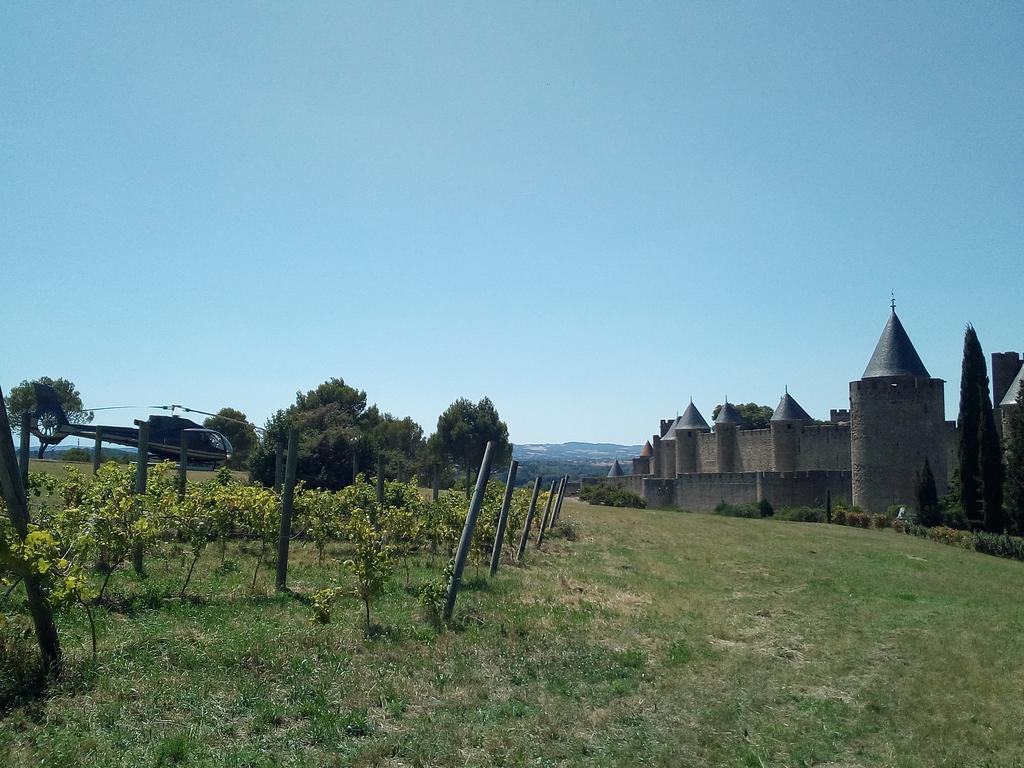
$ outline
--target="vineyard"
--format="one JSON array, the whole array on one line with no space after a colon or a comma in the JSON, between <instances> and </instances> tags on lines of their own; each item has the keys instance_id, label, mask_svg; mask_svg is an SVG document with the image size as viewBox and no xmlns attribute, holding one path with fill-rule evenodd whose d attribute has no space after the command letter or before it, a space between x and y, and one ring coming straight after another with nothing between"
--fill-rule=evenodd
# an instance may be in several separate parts
<instances>
[{"instance_id":1,"label":"vineyard","mask_svg":"<svg viewBox=\"0 0 1024 768\"><path fill-rule=\"evenodd\" d=\"M28 477L31 522L26 537L20 537L5 512L0 523L0 585L3 589L3 633L8 636L26 606L17 599L16 587L27 574L42 586L47 604L59 614L82 610L89 622L92 654L99 652L92 608L115 602L119 574L132 566L141 574L141 555L180 562L180 586L162 600L184 600L199 577L196 566L209 547L219 554L219 568L224 567L230 542L249 544L252 552L250 590L260 588L261 569L280 543L283 496L271 489L238 481L225 469L206 482L181 482L171 462L148 467L144 493L137 493L136 467L108 462L93 477L71 467L61 476L31 472ZM362 620L367 634L373 630L371 605L400 568L409 580L410 560L426 564L435 575L414 586L425 619L436 623L451 580L451 565L467 516L467 498L460 492L442 491L433 500L413 483L383 482L377 488L362 474L353 484L336 493L296 486L291 495L291 520L287 544L314 549L318 567L340 575L336 584L297 596L309 605L313 621L328 623L339 596L356 595L362 605ZM490 561L506 485L492 481L486 484L468 556L477 566ZM531 503L549 506L547 492L533 496L531 487L511 491L506 515L509 531L523 528ZM505 556L511 562L517 558L518 537L507 537ZM17 688L0 691L0 697L17 697ZM535 528L545 521L535 516Z\"/></svg>"}]
</instances>

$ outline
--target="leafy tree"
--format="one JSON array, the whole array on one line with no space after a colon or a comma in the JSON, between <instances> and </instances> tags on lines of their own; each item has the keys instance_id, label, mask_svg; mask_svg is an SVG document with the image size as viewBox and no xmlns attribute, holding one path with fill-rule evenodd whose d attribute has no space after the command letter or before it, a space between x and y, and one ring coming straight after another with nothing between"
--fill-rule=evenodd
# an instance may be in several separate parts
<instances>
[{"instance_id":1,"label":"leafy tree","mask_svg":"<svg viewBox=\"0 0 1024 768\"><path fill-rule=\"evenodd\" d=\"M742 419L741 427L747 429L766 429L770 427L770 420L775 410L769 406L751 403L733 404ZM716 419L723 406L719 404L714 408L712 417Z\"/></svg>"},{"instance_id":2,"label":"leafy tree","mask_svg":"<svg viewBox=\"0 0 1024 768\"><path fill-rule=\"evenodd\" d=\"M940 525L942 520L935 479L929 462L926 457L923 470L919 476L916 487L917 519L918 524L930 527Z\"/></svg>"},{"instance_id":3,"label":"leafy tree","mask_svg":"<svg viewBox=\"0 0 1024 768\"><path fill-rule=\"evenodd\" d=\"M436 431L428 443L432 451L437 457L457 464L465 471L467 496L469 494L472 472L480 466L488 440L496 443L491 466L498 469L510 460L512 447L509 442L507 425L500 420L497 410L489 398L485 397L475 404L464 398L457 399L439 417Z\"/></svg>"},{"instance_id":4,"label":"leafy tree","mask_svg":"<svg viewBox=\"0 0 1024 768\"><path fill-rule=\"evenodd\" d=\"M381 414L376 406L367 409L366 393L349 386L340 378L332 378L309 392L297 392L295 404L284 410L279 410L268 420L263 437L252 451L249 465L254 480L269 486L273 482L276 446L286 444L289 427L293 425L300 431L297 477L309 487L336 490L349 485L359 471L370 471L375 467L379 453L383 453L392 476L402 466L412 466L422 443L422 429L411 419L397 419L389 414Z\"/></svg>"},{"instance_id":5,"label":"leafy tree","mask_svg":"<svg viewBox=\"0 0 1024 768\"><path fill-rule=\"evenodd\" d=\"M84 410L80 394L72 381L64 378L53 379L45 376L32 380L24 380L8 392L7 401L7 413L14 433L20 434L22 412L35 410L37 405L34 384L38 383L47 385L53 388L57 394L58 399L67 416L69 422L78 424L91 423L94 417L92 412ZM41 459L46 447L46 443L41 443L38 454Z\"/></svg>"},{"instance_id":6,"label":"leafy tree","mask_svg":"<svg viewBox=\"0 0 1024 768\"><path fill-rule=\"evenodd\" d=\"M1006 476L1005 499L1012 527L1018 535L1024 534L1024 387L1017 395L1016 406L1011 412L1004 435L1006 442Z\"/></svg>"},{"instance_id":7,"label":"leafy tree","mask_svg":"<svg viewBox=\"0 0 1024 768\"><path fill-rule=\"evenodd\" d=\"M208 417L203 423L204 427L218 431L225 435L231 442L233 449L232 456L227 465L233 469L243 469L248 466L251 451L257 442L255 426L249 422L245 413L230 407L224 407L219 410L215 416Z\"/></svg>"}]
</instances>

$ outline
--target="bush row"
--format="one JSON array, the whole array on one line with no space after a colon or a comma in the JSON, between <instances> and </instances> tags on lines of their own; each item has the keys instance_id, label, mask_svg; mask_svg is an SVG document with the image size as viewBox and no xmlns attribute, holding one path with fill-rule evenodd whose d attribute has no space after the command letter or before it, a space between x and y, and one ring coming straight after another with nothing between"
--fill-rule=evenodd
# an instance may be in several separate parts
<instances>
[{"instance_id":1,"label":"bush row","mask_svg":"<svg viewBox=\"0 0 1024 768\"><path fill-rule=\"evenodd\" d=\"M581 489L579 496L580 500L593 504L613 507L646 508L647 504L645 499L623 488L603 485L593 485Z\"/></svg>"}]
</instances>

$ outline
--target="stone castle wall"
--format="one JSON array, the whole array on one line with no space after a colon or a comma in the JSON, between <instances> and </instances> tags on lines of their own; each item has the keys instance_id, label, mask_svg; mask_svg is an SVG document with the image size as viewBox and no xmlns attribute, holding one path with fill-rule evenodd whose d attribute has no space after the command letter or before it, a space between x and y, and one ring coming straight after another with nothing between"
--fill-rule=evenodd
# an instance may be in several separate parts
<instances>
[{"instance_id":1,"label":"stone castle wall","mask_svg":"<svg viewBox=\"0 0 1024 768\"><path fill-rule=\"evenodd\" d=\"M814 470L789 473L761 472L743 472L682 475L673 480L636 476L625 476L614 478L583 478L582 487L597 484L609 484L622 487L644 498L650 507L673 507L695 512L711 512L722 501L731 504L754 503L765 497L775 508L799 506L824 506L829 491L834 502L844 501L849 503L852 497L851 472Z\"/></svg>"},{"instance_id":2,"label":"stone castle wall","mask_svg":"<svg viewBox=\"0 0 1024 768\"><path fill-rule=\"evenodd\" d=\"M851 433L849 424L831 425L806 425L800 427L797 461L797 470L836 469L848 470L851 466Z\"/></svg>"}]
</instances>

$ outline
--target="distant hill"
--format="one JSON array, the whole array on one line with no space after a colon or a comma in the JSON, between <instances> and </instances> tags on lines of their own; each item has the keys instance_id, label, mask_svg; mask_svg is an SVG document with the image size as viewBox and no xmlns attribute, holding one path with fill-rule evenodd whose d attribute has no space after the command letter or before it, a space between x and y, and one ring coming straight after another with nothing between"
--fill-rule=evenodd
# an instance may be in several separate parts
<instances>
[{"instance_id":1,"label":"distant hill","mask_svg":"<svg viewBox=\"0 0 1024 768\"><path fill-rule=\"evenodd\" d=\"M532 444L514 445L513 458L519 462L518 486L525 483L539 475L549 480L566 474L573 480L583 477L604 476L616 458L622 463L626 473L632 470L631 459L639 455L642 445L631 446L607 443L568 442L560 444Z\"/></svg>"},{"instance_id":2,"label":"distant hill","mask_svg":"<svg viewBox=\"0 0 1024 768\"><path fill-rule=\"evenodd\" d=\"M513 445L513 458L520 461L554 460L587 463L604 463L609 464L615 460L631 459L639 455L643 445L625 445L605 443L568 442L560 444L533 444Z\"/></svg>"}]
</instances>

